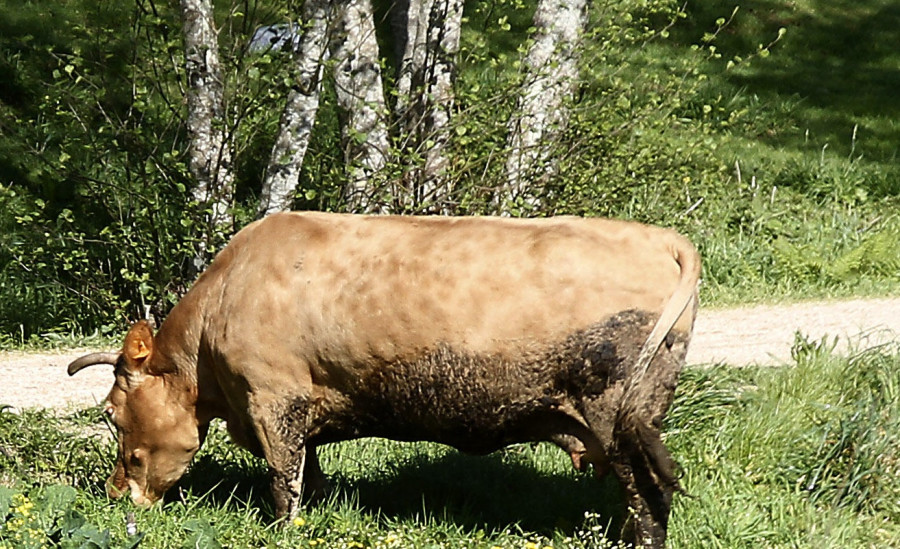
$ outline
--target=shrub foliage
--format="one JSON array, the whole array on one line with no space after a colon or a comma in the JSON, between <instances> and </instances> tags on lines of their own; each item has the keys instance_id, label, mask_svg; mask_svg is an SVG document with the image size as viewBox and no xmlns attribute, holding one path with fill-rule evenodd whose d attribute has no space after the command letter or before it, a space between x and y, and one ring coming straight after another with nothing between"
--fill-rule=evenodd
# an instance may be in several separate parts
<instances>
[{"instance_id":1,"label":"shrub foliage","mask_svg":"<svg viewBox=\"0 0 900 549\"><path fill-rule=\"evenodd\" d=\"M846 128L847 143L820 142L809 135L802 96L758 95L748 82L782 68L820 23L799 4L791 8L766 5L748 14L722 2L683 5L673 0L617 0L592 5L578 91L569 104L573 118L550 146L560 175L543 185L543 209L526 215L572 214L614 216L673 226L692 236L705 258L707 298L719 302L779 295L877 292L900 283L900 223L895 213L900 173L884 149L896 134L865 117ZM173 5L147 0L131 3L79 0L69 2L0 0L0 9L11 15L0 22L0 70L8 76L0 87L0 339L21 341L48 331L107 332L149 311L162 318L194 279L192 264L203 215L190 200L186 147L183 60L178 15ZM507 126L523 76L520 62L528 44L534 1L498 0L467 4L457 78L448 180L457 214L491 214L493 190L503 178ZM260 2L216 3L227 90L227 128L233 144L237 189L234 207L236 229L250 220L287 92L293 84L290 57L278 51L251 53L246 45L257 26L290 20L299 7L292 1ZM334 91L327 84L295 199L296 209L342 210L343 158ZM397 177L409 168L399 163L385 167L384 180ZM877 100L877 88L864 99Z\"/></svg>"}]
</instances>

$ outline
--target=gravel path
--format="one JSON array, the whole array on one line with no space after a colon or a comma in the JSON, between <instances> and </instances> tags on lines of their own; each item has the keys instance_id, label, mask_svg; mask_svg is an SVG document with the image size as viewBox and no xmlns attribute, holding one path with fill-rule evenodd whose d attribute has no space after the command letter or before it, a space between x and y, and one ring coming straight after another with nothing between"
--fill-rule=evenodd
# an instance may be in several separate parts
<instances>
[{"instance_id":1,"label":"gravel path","mask_svg":"<svg viewBox=\"0 0 900 549\"><path fill-rule=\"evenodd\" d=\"M695 330L687 358L688 365L718 362L739 366L755 364L764 365L777 365L789 361L795 333L799 331L811 340L818 340L826 336L839 336L837 351L846 352L849 348L866 348L900 339L900 298L884 299L862 299L843 301L802 303L783 306L759 306L731 309L700 311L695 323Z\"/></svg>"},{"instance_id":2,"label":"gravel path","mask_svg":"<svg viewBox=\"0 0 900 549\"><path fill-rule=\"evenodd\" d=\"M776 365L788 362L795 332L799 331L814 340L827 336L839 336L839 351L847 351L848 344L865 347L900 339L900 298L804 303L782 306L758 306L723 310L701 309L696 321L695 332L687 360L691 365L721 362L736 366L756 364ZM103 400L111 387L113 379L111 368L101 366L87 369L70 379L65 372L66 366L72 360L90 351L82 350L42 353L0 352L0 403L18 408L39 407L69 408L96 404Z\"/></svg>"}]
</instances>

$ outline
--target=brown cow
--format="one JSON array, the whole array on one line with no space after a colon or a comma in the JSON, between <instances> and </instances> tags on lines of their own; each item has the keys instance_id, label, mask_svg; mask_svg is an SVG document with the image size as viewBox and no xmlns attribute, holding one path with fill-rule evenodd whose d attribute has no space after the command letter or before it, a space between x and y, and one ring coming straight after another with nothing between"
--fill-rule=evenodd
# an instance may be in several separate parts
<instances>
[{"instance_id":1,"label":"brown cow","mask_svg":"<svg viewBox=\"0 0 900 549\"><path fill-rule=\"evenodd\" d=\"M111 497L128 493L137 504L152 504L181 477L201 444L212 418L224 418L234 441L267 459L278 517L296 515L301 497L325 488L315 451L320 444L368 436L443 442L466 452L487 453L519 441L552 440L569 452L576 467L592 466L599 476L611 467L627 493L636 541L650 547L663 547L672 495L678 488L674 462L660 439L660 424L671 400L684 361L696 311L700 258L691 243L671 230L612 220L571 218L534 219L362 216L315 213L275 214L240 231L172 311L155 336L145 322L136 323L127 334L122 352L84 356L68 366L70 375L93 363L115 364L115 381L105 409L119 431L118 463L107 485Z\"/></svg>"}]
</instances>

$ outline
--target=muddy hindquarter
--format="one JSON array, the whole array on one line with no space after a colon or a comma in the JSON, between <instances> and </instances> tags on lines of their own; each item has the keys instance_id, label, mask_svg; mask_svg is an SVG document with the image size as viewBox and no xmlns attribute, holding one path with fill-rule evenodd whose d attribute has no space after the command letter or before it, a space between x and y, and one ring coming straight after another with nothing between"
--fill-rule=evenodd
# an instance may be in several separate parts
<instances>
[{"instance_id":1,"label":"muddy hindquarter","mask_svg":"<svg viewBox=\"0 0 900 549\"><path fill-rule=\"evenodd\" d=\"M625 491L631 516L626 524L626 534L638 544L648 547L664 547L673 496L676 491L681 491L678 466L662 439L663 420L673 400L680 372L684 364L688 336L670 336L652 362L646 375L631 388L626 390L615 427L612 466Z\"/></svg>"},{"instance_id":2,"label":"muddy hindquarter","mask_svg":"<svg viewBox=\"0 0 900 549\"><path fill-rule=\"evenodd\" d=\"M639 377L633 370L639 351L652 327L655 316L636 311L628 311L615 316L595 337L595 344L590 348L591 365L581 377L583 395L582 402L584 417L605 451L603 456L585 456L600 476L610 467L624 489L630 516L625 525L624 537L646 547L663 547L673 493L680 488L677 478L677 465L662 440L662 425L665 414L671 404L686 354L689 335L675 330L668 336L652 361L645 375ZM592 391L592 377L608 376L610 386L603 392Z\"/></svg>"}]
</instances>

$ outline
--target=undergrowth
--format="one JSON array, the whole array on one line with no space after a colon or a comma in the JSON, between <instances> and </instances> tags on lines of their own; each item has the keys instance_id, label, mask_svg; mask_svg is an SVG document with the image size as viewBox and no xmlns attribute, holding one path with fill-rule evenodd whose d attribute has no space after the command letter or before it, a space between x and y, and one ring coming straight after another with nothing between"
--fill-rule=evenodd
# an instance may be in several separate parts
<instances>
[{"instance_id":1,"label":"undergrowth","mask_svg":"<svg viewBox=\"0 0 900 549\"><path fill-rule=\"evenodd\" d=\"M547 144L561 175L539 185L543 207L526 215L570 214L626 218L678 228L697 244L705 261L703 303L716 304L857 295L890 295L900 289L900 191L897 53L896 5L886 0L820 2L614 0L592 4L583 47L580 79L569 124ZM190 205L180 64L171 65L180 47L177 10L159 4L159 11L115 3L0 0L15 17L0 25L0 65L11 75L0 87L0 346L23 345L46 334L114 333L149 310L161 320L196 277L191 264L202 214ZM504 179L507 124L516 104L535 1L501 0L468 4L462 33L448 172L455 214L491 214L492 192ZM223 24L221 36L231 107L238 188L234 212L240 226L251 218L290 79L285 77L286 57L242 55L252 29L294 9L290 2L249 3L254 9L231 13L222 6L220 16L239 25ZM295 198L297 209L342 210L341 190L346 175L338 122L342 115L327 85ZM408 170L406 157L381 175L387 180Z\"/></svg>"}]
</instances>

